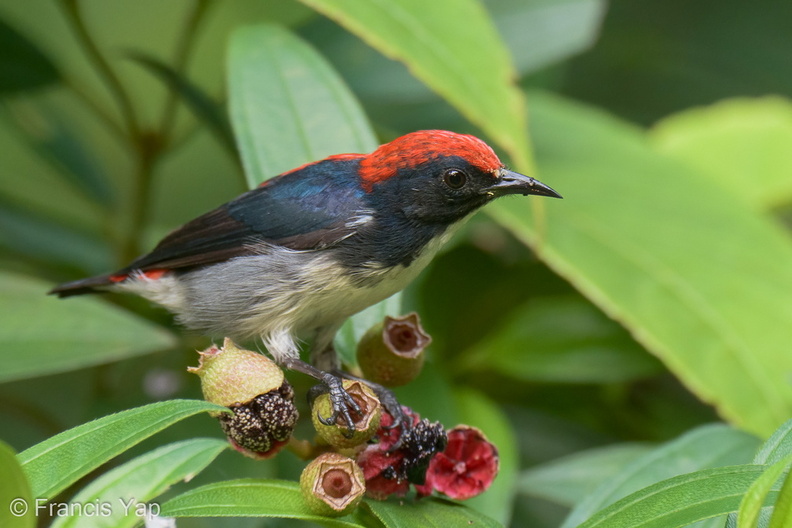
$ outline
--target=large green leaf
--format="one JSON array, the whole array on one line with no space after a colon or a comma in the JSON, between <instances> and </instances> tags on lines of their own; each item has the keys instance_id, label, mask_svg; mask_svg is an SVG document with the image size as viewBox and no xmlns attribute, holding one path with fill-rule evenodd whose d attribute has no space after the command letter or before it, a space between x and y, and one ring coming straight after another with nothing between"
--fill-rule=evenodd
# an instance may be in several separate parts
<instances>
[{"instance_id":1,"label":"large green leaf","mask_svg":"<svg viewBox=\"0 0 792 528\"><path fill-rule=\"evenodd\" d=\"M540 70L580 52L591 46L597 38L601 22L604 16L607 2L602 0L485 0L485 4L491 13L497 27L513 57L515 66L521 76Z\"/></svg>"},{"instance_id":2,"label":"large green leaf","mask_svg":"<svg viewBox=\"0 0 792 528\"><path fill-rule=\"evenodd\" d=\"M69 503L78 505L91 504L108 504L107 515L85 516L63 516L56 519L50 528L63 528L70 527L81 528L114 526L113 528L134 527L140 520L138 507L165 492L172 485L183 480L189 480L211 463L219 453L230 446L226 440L198 438L166 445L136 458L104 474L92 482L73 497ZM152 505L145 509L150 512L156 512L156 507Z\"/></svg>"},{"instance_id":3,"label":"large green leaf","mask_svg":"<svg viewBox=\"0 0 792 528\"><path fill-rule=\"evenodd\" d=\"M590 517L597 511L640 489L662 480L703 469L747 462L758 445L758 439L722 425L714 425L701 427L638 458L624 467L622 471L607 479L582 501L577 505L565 520L562 528L574 528Z\"/></svg>"},{"instance_id":4,"label":"large green leaf","mask_svg":"<svg viewBox=\"0 0 792 528\"><path fill-rule=\"evenodd\" d=\"M97 206L110 209L117 198L99 161L96 151L85 136L56 105L38 101L34 104L25 100L13 100L0 109L0 115L12 125L16 133L44 160L49 162L71 185L93 201Z\"/></svg>"},{"instance_id":5,"label":"large green leaf","mask_svg":"<svg viewBox=\"0 0 792 528\"><path fill-rule=\"evenodd\" d=\"M718 184L723 186L756 208L764 208L787 204L792 201L792 151L789 147L792 142L792 103L787 99L776 97L766 97L755 99L730 99L707 107L690 109L671 116L659 122L650 133L651 141L659 151L694 167Z\"/></svg>"},{"instance_id":6,"label":"large green leaf","mask_svg":"<svg viewBox=\"0 0 792 528\"><path fill-rule=\"evenodd\" d=\"M484 3L491 16L500 35L510 51L518 74L522 76L560 61L592 44L604 14L605 0L486 0ZM323 53L350 84L356 95L368 103L367 107L393 107L395 112L403 112L406 104L438 101L438 96L409 73L404 64L388 59L372 48L362 45L358 38L323 17L299 30ZM407 117L414 122L416 117L411 113Z\"/></svg>"},{"instance_id":7,"label":"large green leaf","mask_svg":"<svg viewBox=\"0 0 792 528\"><path fill-rule=\"evenodd\" d=\"M161 512L162 516L175 517L270 517L307 520L332 528L362 528L361 524L354 520L354 516L335 519L315 514L308 507L297 482L251 479L242 479L213 483L191 490L169 500L162 505Z\"/></svg>"},{"instance_id":8,"label":"large green leaf","mask_svg":"<svg viewBox=\"0 0 792 528\"><path fill-rule=\"evenodd\" d=\"M376 148L376 140L358 104L339 77L319 54L292 33L281 27L269 25L240 28L232 37L229 52L229 86L231 118L249 186L254 187L271 177L304 164L334 154L352 152L368 152Z\"/></svg>"},{"instance_id":9,"label":"large green leaf","mask_svg":"<svg viewBox=\"0 0 792 528\"><path fill-rule=\"evenodd\" d=\"M106 416L62 432L20 453L18 458L30 482L34 497L49 499L95 468L159 431L183 419L201 412L220 411L226 409L204 401L190 400L173 400L155 403Z\"/></svg>"},{"instance_id":10,"label":"large green leaf","mask_svg":"<svg viewBox=\"0 0 792 528\"><path fill-rule=\"evenodd\" d=\"M564 201L545 201L546 217L537 225L523 199L501 200L487 210L537 251L542 258L611 316L627 327L636 339L657 356L704 401L713 403L724 417L750 431L767 436L792 413L792 387L788 379L792 361L788 348L792 335L792 243L779 226L700 174L651 151L638 129L582 106L536 94L531 108L541 162L541 177L567 197Z\"/></svg>"},{"instance_id":11,"label":"large green leaf","mask_svg":"<svg viewBox=\"0 0 792 528\"><path fill-rule=\"evenodd\" d=\"M757 527L763 508L767 502L767 499L773 488L778 489L776 484L784 472L788 470L790 463L792 463L792 456L788 456L769 467L753 482L744 495L741 501L737 518L737 524L738 528L753 528Z\"/></svg>"},{"instance_id":12,"label":"large green leaf","mask_svg":"<svg viewBox=\"0 0 792 528\"><path fill-rule=\"evenodd\" d=\"M792 472L788 472L774 505L772 516L770 521L769 528L787 528L792 525Z\"/></svg>"},{"instance_id":13,"label":"large green leaf","mask_svg":"<svg viewBox=\"0 0 792 528\"><path fill-rule=\"evenodd\" d=\"M638 491L602 510L582 524L577 528L678 528L736 510L742 496L762 473L766 466L746 465L715 468L682 475L663 481Z\"/></svg>"},{"instance_id":14,"label":"large green leaf","mask_svg":"<svg viewBox=\"0 0 792 528\"><path fill-rule=\"evenodd\" d=\"M45 295L52 284L15 274L0 272L0 310L3 314L3 322L0 326L0 339L4 344L0 357L4 363L0 373L0 381L5 381L70 370L170 348L176 344L175 337L165 330L97 298L88 297L63 300Z\"/></svg>"},{"instance_id":15,"label":"large green leaf","mask_svg":"<svg viewBox=\"0 0 792 528\"><path fill-rule=\"evenodd\" d=\"M28 39L6 23L4 19L0 18L0 94L15 93L42 87L55 82L59 80L59 74L53 62Z\"/></svg>"},{"instance_id":16,"label":"large green leaf","mask_svg":"<svg viewBox=\"0 0 792 528\"><path fill-rule=\"evenodd\" d=\"M650 375L662 371L662 366L631 339L625 330L579 296L537 297L507 315L501 327L474 346L464 359L466 370L493 369L506 376L526 381L551 381L555 382L602 383L625 381Z\"/></svg>"},{"instance_id":17,"label":"large green leaf","mask_svg":"<svg viewBox=\"0 0 792 528\"><path fill-rule=\"evenodd\" d=\"M568 506L573 506L595 490L603 481L615 475L639 457L645 455L650 449L649 445L633 444L619 444L603 447L599 447L572 454L529 469L522 473L518 482L518 489L522 494L539 497Z\"/></svg>"},{"instance_id":18,"label":"large green leaf","mask_svg":"<svg viewBox=\"0 0 792 528\"><path fill-rule=\"evenodd\" d=\"M774 432L772 436L765 442L757 453L753 461L754 464L773 464L792 454L792 419L786 422Z\"/></svg>"},{"instance_id":19,"label":"large green leaf","mask_svg":"<svg viewBox=\"0 0 792 528\"><path fill-rule=\"evenodd\" d=\"M52 265L69 265L76 268L100 271L112 268L115 264L109 247L98 238L66 225L62 220L48 217L31 210L28 206L15 203L0 196L0 248L8 252Z\"/></svg>"},{"instance_id":20,"label":"large green leaf","mask_svg":"<svg viewBox=\"0 0 792 528\"><path fill-rule=\"evenodd\" d=\"M770 466L765 474L769 473L782 462L792 456L792 420L789 420L776 430L770 438L766 440L753 458L753 463ZM760 515L759 526L767 526L769 523L770 513L766 510L761 510ZM738 518L737 513L729 514L726 528L737 528ZM783 491L779 497L779 501L784 500L788 500L792 497L787 497L786 493L792 493L792 490L785 493ZM741 510L740 515L750 516L742 511L746 506L741 504Z\"/></svg>"},{"instance_id":21,"label":"large green leaf","mask_svg":"<svg viewBox=\"0 0 792 528\"><path fill-rule=\"evenodd\" d=\"M0 441L0 485L0 526L7 528L32 528L36 526L35 505L31 491L23 470L16 458L14 451L6 444Z\"/></svg>"},{"instance_id":22,"label":"large green leaf","mask_svg":"<svg viewBox=\"0 0 792 528\"><path fill-rule=\"evenodd\" d=\"M477 0L436 0L429 2L418 0L302 0L333 19L387 56L403 61L414 75L446 99L508 152L519 167L528 170L530 166L523 99L514 82L516 75L507 50L487 12Z\"/></svg>"},{"instance_id":23,"label":"large green leaf","mask_svg":"<svg viewBox=\"0 0 792 528\"><path fill-rule=\"evenodd\" d=\"M500 528L502 524L466 506L441 499L427 499L411 503L367 500L365 506L388 528L413 528L417 527L438 528L461 527L473 526L479 528Z\"/></svg>"}]
</instances>

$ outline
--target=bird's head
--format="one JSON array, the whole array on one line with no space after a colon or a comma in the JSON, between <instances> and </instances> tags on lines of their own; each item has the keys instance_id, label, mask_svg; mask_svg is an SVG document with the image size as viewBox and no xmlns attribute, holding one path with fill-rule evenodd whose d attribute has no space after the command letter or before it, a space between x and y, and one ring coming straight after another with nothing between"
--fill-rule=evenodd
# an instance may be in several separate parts
<instances>
[{"instance_id":1,"label":"bird's head","mask_svg":"<svg viewBox=\"0 0 792 528\"><path fill-rule=\"evenodd\" d=\"M359 171L362 188L376 199L389 202L403 211L409 218L425 222L451 223L464 217L495 198L510 194L537 195L561 198L557 192L535 179L506 169L493 150L483 141L473 136L438 130L423 130L404 135L382 146L360 160Z\"/></svg>"}]
</instances>

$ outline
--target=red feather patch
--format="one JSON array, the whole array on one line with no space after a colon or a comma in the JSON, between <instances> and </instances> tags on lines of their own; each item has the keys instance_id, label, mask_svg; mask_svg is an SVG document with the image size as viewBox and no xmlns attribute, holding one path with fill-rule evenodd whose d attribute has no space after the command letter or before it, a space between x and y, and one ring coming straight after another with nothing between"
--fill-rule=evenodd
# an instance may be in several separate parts
<instances>
[{"instance_id":1,"label":"red feather patch","mask_svg":"<svg viewBox=\"0 0 792 528\"><path fill-rule=\"evenodd\" d=\"M169 271L165 269L152 269L150 270L140 271L139 274L151 280L156 280L161 278ZM130 277L130 274L122 273L122 274L109 275L109 280L113 283L117 283L122 282Z\"/></svg>"},{"instance_id":2,"label":"red feather patch","mask_svg":"<svg viewBox=\"0 0 792 528\"><path fill-rule=\"evenodd\" d=\"M472 165L486 172L494 173L503 166L496 154L489 145L474 136L439 130L425 130L407 134L381 146L362 160L360 166L360 176L363 188L369 193L375 184L381 182L397 174L399 169L414 167L429 161L443 157L458 156L465 159Z\"/></svg>"}]
</instances>

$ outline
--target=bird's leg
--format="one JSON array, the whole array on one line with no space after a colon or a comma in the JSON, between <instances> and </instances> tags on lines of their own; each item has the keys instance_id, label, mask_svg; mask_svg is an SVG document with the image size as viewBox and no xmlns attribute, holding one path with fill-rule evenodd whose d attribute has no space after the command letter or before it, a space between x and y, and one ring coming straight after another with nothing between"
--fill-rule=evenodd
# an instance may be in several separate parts
<instances>
[{"instance_id":1,"label":"bird's leg","mask_svg":"<svg viewBox=\"0 0 792 528\"><path fill-rule=\"evenodd\" d=\"M349 411L359 415L362 414L359 406L342 386L342 379L339 375L321 370L297 358L287 357L282 362L286 368L297 371L312 377L320 381L322 385L313 388L309 393L309 399L311 403L315 397L322 393L327 392L330 398L333 411L329 417L318 416L319 421L326 425L335 425L340 416L347 425L350 437L355 431L355 423Z\"/></svg>"},{"instance_id":2,"label":"bird's leg","mask_svg":"<svg viewBox=\"0 0 792 528\"><path fill-rule=\"evenodd\" d=\"M341 370L335 370L332 372L342 378L358 381L370 387L378 398L381 404L394 419L394 423L387 428L394 428L399 426L406 418L397 399L391 390L381 385Z\"/></svg>"}]
</instances>

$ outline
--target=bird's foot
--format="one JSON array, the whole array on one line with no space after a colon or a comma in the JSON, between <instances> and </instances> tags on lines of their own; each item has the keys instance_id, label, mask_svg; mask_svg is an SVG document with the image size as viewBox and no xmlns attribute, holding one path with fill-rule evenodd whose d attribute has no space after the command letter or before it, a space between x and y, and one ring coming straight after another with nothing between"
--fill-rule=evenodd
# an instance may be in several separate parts
<instances>
[{"instance_id":1,"label":"bird's foot","mask_svg":"<svg viewBox=\"0 0 792 528\"><path fill-rule=\"evenodd\" d=\"M288 359L283 362L287 368L306 374L322 382L311 388L308 394L309 404L313 407L314 400L321 394L328 394L330 399L332 411L330 415L326 417L317 414L318 420L325 425L331 426L339 423L339 419L348 427L343 436L352 437L356 428L352 414L362 415L361 408L353 398L343 387L342 378L336 374L323 371L298 359Z\"/></svg>"},{"instance_id":2,"label":"bird's foot","mask_svg":"<svg viewBox=\"0 0 792 528\"><path fill-rule=\"evenodd\" d=\"M348 379L355 380L365 384L370 387L377 397L385 410L393 419L391 424L382 426L383 428L391 430L397 428L401 428L401 433L396 441L388 450L388 452L397 451L402 444L402 440L406 431L412 428L413 424L409 418L404 412L401 405L391 390L381 385L342 371L335 371L334 373L341 377Z\"/></svg>"},{"instance_id":3,"label":"bird's foot","mask_svg":"<svg viewBox=\"0 0 792 528\"><path fill-rule=\"evenodd\" d=\"M347 426L347 430L343 435L349 438L354 435L356 422L353 418L353 414L361 416L362 412L358 404L354 399L343 387L341 378L331 373L325 373L322 377L321 384L313 387L309 392L309 402L312 404L316 397L326 392L330 398L332 409L331 415L324 417L318 414L317 415L318 420L324 425L331 426L338 424L340 418Z\"/></svg>"}]
</instances>

